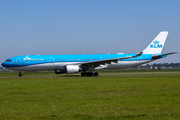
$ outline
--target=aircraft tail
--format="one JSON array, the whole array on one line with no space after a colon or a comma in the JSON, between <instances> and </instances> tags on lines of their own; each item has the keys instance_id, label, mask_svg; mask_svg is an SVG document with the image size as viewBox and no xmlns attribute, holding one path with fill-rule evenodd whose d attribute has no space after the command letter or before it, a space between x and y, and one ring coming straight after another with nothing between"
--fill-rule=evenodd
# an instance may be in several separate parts
<instances>
[{"instance_id":1,"label":"aircraft tail","mask_svg":"<svg viewBox=\"0 0 180 120\"><path fill-rule=\"evenodd\" d=\"M143 54L150 54L161 53L165 43L168 33L168 31L164 31L160 32L152 42L148 45L146 49L143 50Z\"/></svg>"}]
</instances>

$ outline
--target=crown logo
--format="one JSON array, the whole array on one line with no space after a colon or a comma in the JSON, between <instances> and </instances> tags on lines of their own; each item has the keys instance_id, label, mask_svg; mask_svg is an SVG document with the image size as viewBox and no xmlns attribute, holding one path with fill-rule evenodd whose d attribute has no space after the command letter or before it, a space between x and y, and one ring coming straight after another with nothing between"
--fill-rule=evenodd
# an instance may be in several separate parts
<instances>
[{"instance_id":1,"label":"crown logo","mask_svg":"<svg viewBox=\"0 0 180 120\"><path fill-rule=\"evenodd\" d=\"M25 57L24 60L31 60L31 58L27 57Z\"/></svg>"},{"instance_id":2,"label":"crown logo","mask_svg":"<svg viewBox=\"0 0 180 120\"><path fill-rule=\"evenodd\" d=\"M155 40L157 41L152 42L155 44L159 44L159 41Z\"/></svg>"}]
</instances>

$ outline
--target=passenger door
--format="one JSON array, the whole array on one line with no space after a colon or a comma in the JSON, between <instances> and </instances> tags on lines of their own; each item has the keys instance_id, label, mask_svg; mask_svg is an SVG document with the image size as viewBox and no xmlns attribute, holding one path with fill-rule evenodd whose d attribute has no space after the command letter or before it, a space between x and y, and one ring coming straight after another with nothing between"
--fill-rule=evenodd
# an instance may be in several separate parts
<instances>
[{"instance_id":1,"label":"passenger door","mask_svg":"<svg viewBox=\"0 0 180 120\"><path fill-rule=\"evenodd\" d=\"M50 63L54 64L54 58L52 57L50 57Z\"/></svg>"},{"instance_id":2,"label":"passenger door","mask_svg":"<svg viewBox=\"0 0 180 120\"><path fill-rule=\"evenodd\" d=\"M16 58L16 63L17 65L21 65L21 58L17 57L19 58Z\"/></svg>"}]
</instances>

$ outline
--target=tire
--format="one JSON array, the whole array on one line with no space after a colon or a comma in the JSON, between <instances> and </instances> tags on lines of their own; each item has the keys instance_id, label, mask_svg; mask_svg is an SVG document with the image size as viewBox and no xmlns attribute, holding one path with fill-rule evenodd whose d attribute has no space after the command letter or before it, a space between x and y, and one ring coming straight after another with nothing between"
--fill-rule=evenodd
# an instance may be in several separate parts
<instances>
[{"instance_id":1,"label":"tire","mask_svg":"<svg viewBox=\"0 0 180 120\"><path fill-rule=\"evenodd\" d=\"M22 77L22 74L19 74L19 77Z\"/></svg>"},{"instance_id":2,"label":"tire","mask_svg":"<svg viewBox=\"0 0 180 120\"><path fill-rule=\"evenodd\" d=\"M92 75L97 76L98 76L98 73L96 72Z\"/></svg>"},{"instance_id":3,"label":"tire","mask_svg":"<svg viewBox=\"0 0 180 120\"><path fill-rule=\"evenodd\" d=\"M92 76L94 74L91 72L86 73L87 76Z\"/></svg>"},{"instance_id":4,"label":"tire","mask_svg":"<svg viewBox=\"0 0 180 120\"><path fill-rule=\"evenodd\" d=\"M83 72L82 71L81 76L85 76L86 74L87 73Z\"/></svg>"}]
</instances>

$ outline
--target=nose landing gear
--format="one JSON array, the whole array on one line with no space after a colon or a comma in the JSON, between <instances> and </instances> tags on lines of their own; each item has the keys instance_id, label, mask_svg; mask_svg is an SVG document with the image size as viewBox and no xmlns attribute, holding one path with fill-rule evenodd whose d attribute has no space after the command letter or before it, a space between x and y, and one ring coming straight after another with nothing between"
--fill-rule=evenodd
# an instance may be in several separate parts
<instances>
[{"instance_id":1,"label":"nose landing gear","mask_svg":"<svg viewBox=\"0 0 180 120\"><path fill-rule=\"evenodd\" d=\"M22 74L20 70L19 73L19 77L22 77Z\"/></svg>"}]
</instances>

